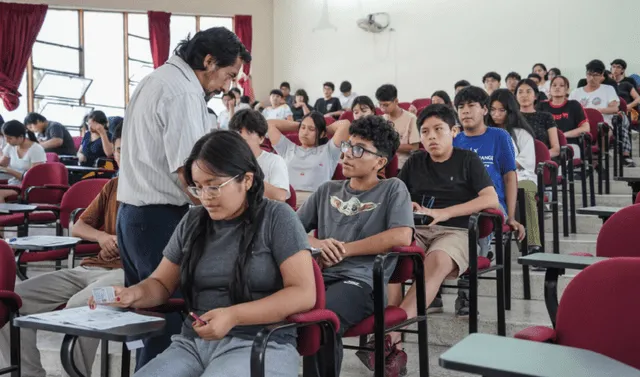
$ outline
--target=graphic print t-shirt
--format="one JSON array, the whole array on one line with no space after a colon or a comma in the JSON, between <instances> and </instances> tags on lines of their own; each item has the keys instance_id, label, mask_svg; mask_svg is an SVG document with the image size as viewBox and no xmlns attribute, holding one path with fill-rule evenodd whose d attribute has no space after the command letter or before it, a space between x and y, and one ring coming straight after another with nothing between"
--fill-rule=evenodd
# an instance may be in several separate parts
<instances>
[{"instance_id":1,"label":"graphic print t-shirt","mask_svg":"<svg viewBox=\"0 0 640 377\"><path fill-rule=\"evenodd\" d=\"M357 191L349 187L349 180L327 182L320 186L317 191L312 194L298 211L298 215L307 233L317 228L319 239L333 238L346 243L364 239L394 228L403 227L414 228L414 222L410 195L404 183L396 178L390 178L379 182L375 187L367 191ZM375 255L366 255L346 258L338 264L323 270L323 276L330 278L355 280L373 287L372 272ZM385 267L385 282L389 280L396 263L395 258L389 258Z\"/></svg>"},{"instance_id":2,"label":"graphic print t-shirt","mask_svg":"<svg viewBox=\"0 0 640 377\"><path fill-rule=\"evenodd\" d=\"M574 100L569 100L558 106L551 104L553 103L547 102L541 103L540 107L542 111L551 113L559 129L565 133L580 127L584 123L587 121L584 111L580 103ZM579 144L578 138L567 138L567 142L570 144Z\"/></svg>"},{"instance_id":3,"label":"graphic print t-shirt","mask_svg":"<svg viewBox=\"0 0 640 377\"><path fill-rule=\"evenodd\" d=\"M609 85L601 85L598 89L592 92L587 92L582 88L578 88L572 91L569 97L570 100L576 100L585 108L601 109L607 107L613 101L619 101L619 98L614 88ZM610 125L613 115L613 114L603 114L604 120Z\"/></svg>"},{"instance_id":4,"label":"graphic print t-shirt","mask_svg":"<svg viewBox=\"0 0 640 377\"><path fill-rule=\"evenodd\" d=\"M465 135L465 133L460 133L454 140L453 147L474 151L481 159L492 181L498 195L500 203L505 210L507 211L505 191L503 176L509 172L516 170L515 153L512 140L508 132L502 129L492 127L488 127L483 135L470 137Z\"/></svg>"},{"instance_id":5,"label":"graphic print t-shirt","mask_svg":"<svg viewBox=\"0 0 640 377\"><path fill-rule=\"evenodd\" d=\"M336 111L343 110L339 99L334 97L333 97L328 100L321 98L317 100L314 106L315 110L323 114L331 113Z\"/></svg>"}]
</instances>

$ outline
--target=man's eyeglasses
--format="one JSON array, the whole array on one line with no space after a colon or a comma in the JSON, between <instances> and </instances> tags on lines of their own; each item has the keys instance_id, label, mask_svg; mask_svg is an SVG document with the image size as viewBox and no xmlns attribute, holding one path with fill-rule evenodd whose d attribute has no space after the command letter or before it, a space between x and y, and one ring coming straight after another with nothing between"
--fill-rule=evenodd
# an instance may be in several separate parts
<instances>
[{"instance_id":1,"label":"man's eyeglasses","mask_svg":"<svg viewBox=\"0 0 640 377\"><path fill-rule=\"evenodd\" d=\"M587 71L586 76L595 77L600 77L604 75L602 73L592 72L588 72Z\"/></svg>"},{"instance_id":2,"label":"man's eyeglasses","mask_svg":"<svg viewBox=\"0 0 640 377\"><path fill-rule=\"evenodd\" d=\"M341 144L341 151L342 153L346 153L351 150L351 154L356 158L361 158L365 152L381 157L386 157L381 154L366 149L360 146L356 145L352 145L348 142L344 140Z\"/></svg>"},{"instance_id":3,"label":"man's eyeglasses","mask_svg":"<svg viewBox=\"0 0 640 377\"><path fill-rule=\"evenodd\" d=\"M217 198L221 196L221 189L226 185L241 175L238 174L218 186L206 186L202 187L190 186L187 188L190 194L197 198L207 197L212 198Z\"/></svg>"}]
</instances>

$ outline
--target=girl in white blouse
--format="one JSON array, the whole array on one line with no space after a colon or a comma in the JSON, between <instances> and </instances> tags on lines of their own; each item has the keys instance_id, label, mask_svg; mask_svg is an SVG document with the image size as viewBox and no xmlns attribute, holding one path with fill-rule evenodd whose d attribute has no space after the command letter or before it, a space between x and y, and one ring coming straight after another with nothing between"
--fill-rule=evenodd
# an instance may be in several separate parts
<instances>
[{"instance_id":1,"label":"girl in white blouse","mask_svg":"<svg viewBox=\"0 0 640 377\"><path fill-rule=\"evenodd\" d=\"M9 185L19 185L25 173L32 167L46 162L46 154L44 149L38 142L34 133L30 131L20 122L16 120L13 120L5 123L2 127L2 132L7 144L4 149L2 158L0 160L0 171L5 178L9 180ZM13 190L5 189L0 191L0 203L4 203L7 198L18 194L18 192Z\"/></svg>"}]
</instances>

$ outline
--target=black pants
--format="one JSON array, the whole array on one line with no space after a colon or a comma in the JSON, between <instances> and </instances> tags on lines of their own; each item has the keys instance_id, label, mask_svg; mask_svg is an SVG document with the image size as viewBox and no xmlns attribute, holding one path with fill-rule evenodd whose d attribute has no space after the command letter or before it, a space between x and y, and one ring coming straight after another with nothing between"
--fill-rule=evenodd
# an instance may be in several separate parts
<instances>
[{"instance_id":1,"label":"black pants","mask_svg":"<svg viewBox=\"0 0 640 377\"><path fill-rule=\"evenodd\" d=\"M125 274L125 286L132 286L147 278L156 269L163 257L163 251L179 222L188 210L188 206L155 205L139 207L122 203L120 206L117 219L117 232L118 244ZM166 314L166 327L163 335L143 340L144 346L136 351L136 371L157 355L164 351L171 343L170 337L180 332L182 324L182 318L179 313ZM173 297L181 297L180 292L176 292Z\"/></svg>"},{"instance_id":2,"label":"black pants","mask_svg":"<svg viewBox=\"0 0 640 377\"><path fill-rule=\"evenodd\" d=\"M325 278L326 300L326 309L333 311L337 316L340 322L340 328L337 335L337 340L335 356L336 377L340 375L341 366L343 355L343 350L342 335L350 328L373 314L374 310L373 291L369 285L355 280L344 280ZM320 370L326 365L322 356L322 352L320 352L314 357L316 366L315 370L318 377L321 376Z\"/></svg>"}]
</instances>

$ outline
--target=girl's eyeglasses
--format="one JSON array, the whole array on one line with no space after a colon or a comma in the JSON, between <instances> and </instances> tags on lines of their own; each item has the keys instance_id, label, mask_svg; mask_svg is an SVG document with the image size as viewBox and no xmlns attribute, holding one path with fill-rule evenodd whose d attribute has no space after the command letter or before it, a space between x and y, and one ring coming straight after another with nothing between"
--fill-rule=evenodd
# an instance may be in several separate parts
<instances>
[{"instance_id":1,"label":"girl's eyeglasses","mask_svg":"<svg viewBox=\"0 0 640 377\"><path fill-rule=\"evenodd\" d=\"M206 197L213 198L217 198L221 196L221 189L226 185L241 175L238 174L218 186L206 186L202 187L190 186L188 188L189 193L195 197L199 198Z\"/></svg>"}]
</instances>

